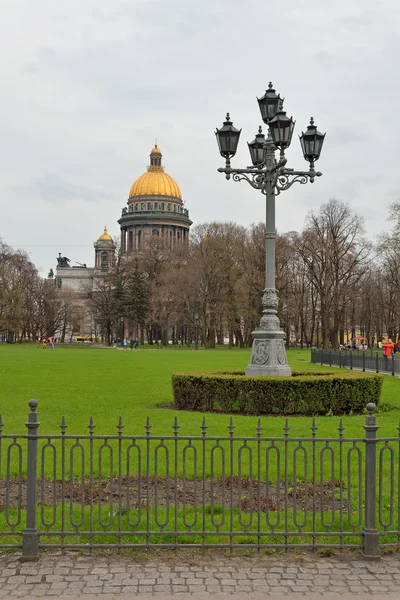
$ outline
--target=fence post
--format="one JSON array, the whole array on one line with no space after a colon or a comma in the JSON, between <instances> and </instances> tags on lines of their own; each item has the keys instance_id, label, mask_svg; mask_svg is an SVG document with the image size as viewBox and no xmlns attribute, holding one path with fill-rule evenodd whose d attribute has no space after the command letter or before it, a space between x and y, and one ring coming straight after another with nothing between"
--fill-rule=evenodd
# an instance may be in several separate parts
<instances>
[{"instance_id":1,"label":"fence post","mask_svg":"<svg viewBox=\"0 0 400 600\"><path fill-rule=\"evenodd\" d=\"M395 365L394 361L395 359L394 352L392 355L392 371L391 375L394 376L395 374Z\"/></svg>"},{"instance_id":2,"label":"fence post","mask_svg":"<svg viewBox=\"0 0 400 600\"><path fill-rule=\"evenodd\" d=\"M376 353L376 372L379 373L379 360L378 353Z\"/></svg>"},{"instance_id":3,"label":"fence post","mask_svg":"<svg viewBox=\"0 0 400 600\"><path fill-rule=\"evenodd\" d=\"M323 364L323 349L321 349L320 352L320 363L322 367Z\"/></svg>"},{"instance_id":4,"label":"fence post","mask_svg":"<svg viewBox=\"0 0 400 600\"><path fill-rule=\"evenodd\" d=\"M369 403L367 406L368 413L364 427L365 431L365 445L366 449L365 470L365 525L363 533L363 554L366 558L373 559L379 559L380 555L380 549L379 534L376 528L376 434L379 427L376 425L375 408L375 404Z\"/></svg>"},{"instance_id":5,"label":"fence post","mask_svg":"<svg viewBox=\"0 0 400 600\"><path fill-rule=\"evenodd\" d=\"M36 491L37 469L38 429L40 424L38 420L38 414L36 411L38 404L38 400L29 400L30 411L26 425L28 429L27 456L27 490L26 513L26 526L23 532L22 541L22 561L29 561L38 559L39 554L39 550L38 546L39 542L36 520Z\"/></svg>"},{"instance_id":6,"label":"fence post","mask_svg":"<svg viewBox=\"0 0 400 600\"><path fill-rule=\"evenodd\" d=\"M350 350L350 370L353 370L353 352L354 351Z\"/></svg>"}]
</instances>

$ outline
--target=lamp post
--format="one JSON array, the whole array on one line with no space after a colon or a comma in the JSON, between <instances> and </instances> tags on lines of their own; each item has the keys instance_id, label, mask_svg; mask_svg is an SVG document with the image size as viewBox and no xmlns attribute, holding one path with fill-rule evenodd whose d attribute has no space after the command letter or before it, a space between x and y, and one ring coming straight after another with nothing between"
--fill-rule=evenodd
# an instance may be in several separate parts
<instances>
[{"instance_id":1,"label":"lamp post","mask_svg":"<svg viewBox=\"0 0 400 600\"><path fill-rule=\"evenodd\" d=\"M252 332L253 342L250 362L246 370L246 375L278 375L287 376L291 375L291 370L287 362L284 339L286 334L281 328L277 313L279 299L275 287L275 252L276 240L275 217L275 196L288 189L296 182L303 184L314 181L322 173L315 171L315 161L319 158L325 136L318 131L312 118L306 132L299 136L304 158L309 164L309 171L298 171L286 167L285 151L290 145L295 124L292 117L288 118L283 108L283 101L273 88L271 83L262 98L257 99L263 121L268 127L268 135L266 139L260 127L253 141L248 144L252 166L244 169L231 169L231 158L236 154L241 131L235 128L228 114L222 128L215 130L220 155L225 158L226 164L225 168L218 168L219 172L225 173L227 180L232 177L234 181L246 181L254 188L261 191L266 197L266 281L262 299L262 315L259 327ZM280 153L277 161L275 154L278 149Z\"/></svg>"},{"instance_id":2,"label":"lamp post","mask_svg":"<svg viewBox=\"0 0 400 600\"><path fill-rule=\"evenodd\" d=\"M195 317L195 350L198 350L198 330L199 320L199 316L196 312Z\"/></svg>"}]
</instances>

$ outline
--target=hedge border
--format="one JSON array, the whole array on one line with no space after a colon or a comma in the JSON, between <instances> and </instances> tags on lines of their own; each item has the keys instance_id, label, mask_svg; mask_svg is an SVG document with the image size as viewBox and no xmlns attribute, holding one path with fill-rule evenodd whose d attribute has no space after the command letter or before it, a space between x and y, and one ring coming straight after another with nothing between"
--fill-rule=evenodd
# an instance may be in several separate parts
<instances>
[{"instance_id":1,"label":"hedge border","mask_svg":"<svg viewBox=\"0 0 400 600\"><path fill-rule=\"evenodd\" d=\"M233 413L259 415L340 415L362 413L369 402L379 404L383 378L381 374L350 371L344 372L293 372L291 377L246 377L244 371L217 370L216 371L176 373L172 374L172 384L175 407L180 410Z\"/></svg>"}]
</instances>

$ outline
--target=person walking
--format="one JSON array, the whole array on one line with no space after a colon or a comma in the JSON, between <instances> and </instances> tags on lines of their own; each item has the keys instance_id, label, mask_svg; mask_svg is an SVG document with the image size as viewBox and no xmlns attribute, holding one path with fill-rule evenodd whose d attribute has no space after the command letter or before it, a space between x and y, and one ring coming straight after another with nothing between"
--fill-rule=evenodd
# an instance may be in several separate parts
<instances>
[{"instance_id":1,"label":"person walking","mask_svg":"<svg viewBox=\"0 0 400 600\"><path fill-rule=\"evenodd\" d=\"M126 351L127 348L127 340L125 337L123 341L123 346Z\"/></svg>"},{"instance_id":2,"label":"person walking","mask_svg":"<svg viewBox=\"0 0 400 600\"><path fill-rule=\"evenodd\" d=\"M383 343L382 345L383 347L384 357L388 358L389 357L394 353L394 344L391 338L389 338L388 341Z\"/></svg>"},{"instance_id":3,"label":"person walking","mask_svg":"<svg viewBox=\"0 0 400 600\"><path fill-rule=\"evenodd\" d=\"M51 335L49 338L49 347L50 349L54 349L54 343L53 338Z\"/></svg>"}]
</instances>

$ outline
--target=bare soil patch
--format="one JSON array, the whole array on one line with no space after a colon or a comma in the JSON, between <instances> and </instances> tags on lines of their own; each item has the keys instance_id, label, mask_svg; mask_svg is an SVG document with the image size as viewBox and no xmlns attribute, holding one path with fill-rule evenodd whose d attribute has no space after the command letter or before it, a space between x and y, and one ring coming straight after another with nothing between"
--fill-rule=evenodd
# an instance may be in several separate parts
<instances>
[{"instance_id":1,"label":"bare soil patch","mask_svg":"<svg viewBox=\"0 0 400 600\"><path fill-rule=\"evenodd\" d=\"M284 483L267 485L264 481L259 482L246 477L218 477L213 481L173 479L152 476L139 478L125 477L100 480L68 481L63 484L58 480L53 483L48 479L37 481L37 504L50 506L63 502L86 505L97 504L111 504L134 508L150 506L171 506L175 504L196 507L204 505L218 505L226 509L231 505L244 511L259 510L277 511L285 507L285 497L289 508L313 510L314 505L316 510L347 509L347 494L340 480L328 481L314 486L312 483L290 482L286 489ZM26 477L10 479L7 486L5 481L0 481L0 510L4 510L5 506L26 508Z\"/></svg>"}]
</instances>

